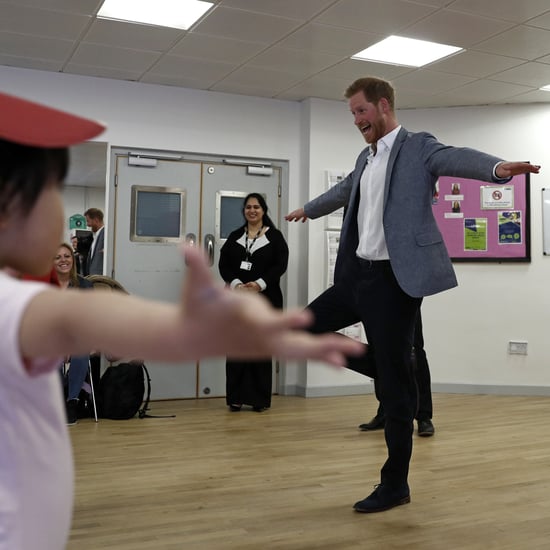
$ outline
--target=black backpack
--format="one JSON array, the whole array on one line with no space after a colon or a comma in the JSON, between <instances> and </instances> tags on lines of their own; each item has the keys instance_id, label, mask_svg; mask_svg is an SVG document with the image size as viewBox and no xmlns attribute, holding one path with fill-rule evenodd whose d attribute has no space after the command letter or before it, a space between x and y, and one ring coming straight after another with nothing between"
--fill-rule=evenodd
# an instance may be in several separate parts
<instances>
[{"instance_id":1,"label":"black backpack","mask_svg":"<svg viewBox=\"0 0 550 550\"><path fill-rule=\"evenodd\" d=\"M151 391L151 382L148 371L144 364L130 363L122 363L108 367L100 379L97 403L98 403L99 415L104 418L113 419L131 419L139 412L139 418L144 418L147 414ZM145 380L147 384L147 393L145 396Z\"/></svg>"}]
</instances>

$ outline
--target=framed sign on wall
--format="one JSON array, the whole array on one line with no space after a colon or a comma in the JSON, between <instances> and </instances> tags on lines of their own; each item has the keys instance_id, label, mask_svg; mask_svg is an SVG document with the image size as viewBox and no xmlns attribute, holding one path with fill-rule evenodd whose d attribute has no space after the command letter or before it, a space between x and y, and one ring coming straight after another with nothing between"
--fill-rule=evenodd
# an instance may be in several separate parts
<instances>
[{"instance_id":1,"label":"framed sign on wall","mask_svg":"<svg viewBox=\"0 0 550 550\"><path fill-rule=\"evenodd\" d=\"M531 258L530 251L530 199L529 174L516 176L507 184L498 184L453 177L440 177L438 183L436 192L433 199L433 212L452 260L457 261L529 262Z\"/></svg>"}]
</instances>

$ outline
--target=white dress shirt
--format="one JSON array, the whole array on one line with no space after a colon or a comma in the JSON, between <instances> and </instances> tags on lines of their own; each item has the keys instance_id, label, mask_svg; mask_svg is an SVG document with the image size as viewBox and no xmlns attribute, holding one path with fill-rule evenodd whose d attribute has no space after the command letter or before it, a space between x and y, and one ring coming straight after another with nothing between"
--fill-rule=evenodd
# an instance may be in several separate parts
<instances>
[{"instance_id":1,"label":"white dress shirt","mask_svg":"<svg viewBox=\"0 0 550 550\"><path fill-rule=\"evenodd\" d=\"M359 242L356 252L358 257L370 260L389 260L389 255L386 244L383 226L384 196L384 189L389 155L401 126L397 127L378 141L376 154L368 156L368 162L361 176L360 185L360 198L357 217Z\"/></svg>"}]
</instances>

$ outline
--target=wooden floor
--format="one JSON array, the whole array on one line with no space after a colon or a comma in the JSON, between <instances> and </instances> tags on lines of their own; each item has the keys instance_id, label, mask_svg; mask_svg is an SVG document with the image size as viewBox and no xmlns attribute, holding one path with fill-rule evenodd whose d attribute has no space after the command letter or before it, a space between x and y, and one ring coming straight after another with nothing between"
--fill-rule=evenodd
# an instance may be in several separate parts
<instances>
[{"instance_id":1,"label":"wooden floor","mask_svg":"<svg viewBox=\"0 0 550 550\"><path fill-rule=\"evenodd\" d=\"M151 414L176 414L176 418L120 421L81 421L70 430L74 445L77 477L75 511L69 550L118 549L122 550L231 549L336 549L474 549L550 549L550 398L436 394L434 399L436 435L432 438L415 438L410 480L412 503L380 514L366 515L353 512L351 505L371 492L386 454L382 432L361 433L356 426L372 417L376 407L374 396L320 398L274 397L272 409L260 414L247 410L230 414L221 399L152 403Z\"/></svg>"}]
</instances>

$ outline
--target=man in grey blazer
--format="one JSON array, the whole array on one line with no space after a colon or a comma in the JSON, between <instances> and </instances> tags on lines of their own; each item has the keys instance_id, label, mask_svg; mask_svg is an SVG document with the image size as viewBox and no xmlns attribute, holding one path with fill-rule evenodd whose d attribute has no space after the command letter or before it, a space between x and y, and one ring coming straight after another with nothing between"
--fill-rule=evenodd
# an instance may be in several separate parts
<instances>
[{"instance_id":1,"label":"man in grey blazer","mask_svg":"<svg viewBox=\"0 0 550 550\"><path fill-rule=\"evenodd\" d=\"M423 297L457 286L454 270L432 212L432 199L438 176L450 176L504 183L517 174L538 172L540 167L523 162L508 162L473 149L445 146L427 132L411 133L399 125L394 110L394 90L387 81L367 76L352 83L345 93L356 126L369 145L360 153L353 171L339 184L286 216L287 221L314 219L346 207L334 275L334 284L309 305L315 317L312 331L318 333L338 330L361 320L369 343L362 365L356 360L348 361L348 367L376 378L380 399L386 415L385 434L388 456L381 470L380 483L371 494L353 506L357 512L377 512L410 502L408 474L412 448L413 421L417 407L417 394L411 360L414 326Z\"/></svg>"},{"instance_id":2,"label":"man in grey blazer","mask_svg":"<svg viewBox=\"0 0 550 550\"><path fill-rule=\"evenodd\" d=\"M94 208L89 208L84 214L86 220L87 226L91 228L93 233L93 241L90 247L86 261L86 275L103 275L104 257L104 225L103 221L104 217L103 213L100 209Z\"/></svg>"}]
</instances>

